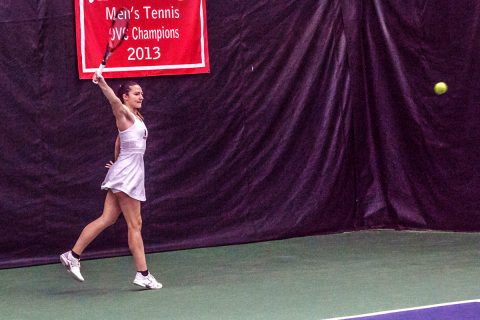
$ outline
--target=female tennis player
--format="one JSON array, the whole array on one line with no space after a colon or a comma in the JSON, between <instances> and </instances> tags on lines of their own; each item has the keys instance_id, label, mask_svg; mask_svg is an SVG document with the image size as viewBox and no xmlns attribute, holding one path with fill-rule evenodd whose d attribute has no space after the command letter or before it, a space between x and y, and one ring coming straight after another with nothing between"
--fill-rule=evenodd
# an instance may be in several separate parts
<instances>
[{"instance_id":1,"label":"female tennis player","mask_svg":"<svg viewBox=\"0 0 480 320\"><path fill-rule=\"evenodd\" d=\"M119 133L115 145L115 162L107 163L108 172L101 188L107 191L103 212L101 216L86 226L81 233L75 245L70 251L63 253L60 257L61 262L75 279L79 281L85 281L80 271L80 256L88 245L105 229L115 223L122 212L128 227L128 245L133 257L137 272L133 283L142 287L150 289L158 289L163 286L148 271L141 232L142 223L140 202L145 201L144 176L144 166L143 157L146 147L146 141L148 134L143 118L139 111L142 106L143 94L141 87L137 83L128 82L120 87L116 95L102 76L95 74L92 79L100 88L112 107Z\"/></svg>"}]
</instances>

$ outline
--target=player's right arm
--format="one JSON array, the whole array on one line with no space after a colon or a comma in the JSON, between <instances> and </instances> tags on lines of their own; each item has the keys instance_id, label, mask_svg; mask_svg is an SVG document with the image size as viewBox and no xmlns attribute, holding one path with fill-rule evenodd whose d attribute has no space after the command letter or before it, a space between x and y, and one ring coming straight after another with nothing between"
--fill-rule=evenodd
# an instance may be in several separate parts
<instances>
[{"instance_id":1,"label":"player's right arm","mask_svg":"<svg viewBox=\"0 0 480 320\"><path fill-rule=\"evenodd\" d=\"M127 108L123 105L122 101L116 96L114 92L101 75L100 76L95 73L93 77L94 82L96 82L109 102L112 108L113 113L116 119L121 122L128 119L128 112Z\"/></svg>"}]
</instances>

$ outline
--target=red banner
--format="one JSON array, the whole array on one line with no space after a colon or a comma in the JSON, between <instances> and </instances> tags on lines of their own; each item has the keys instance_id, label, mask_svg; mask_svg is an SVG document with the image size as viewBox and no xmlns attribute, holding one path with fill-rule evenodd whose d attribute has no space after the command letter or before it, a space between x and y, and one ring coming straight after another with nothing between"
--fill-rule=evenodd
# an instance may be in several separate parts
<instances>
[{"instance_id":1,"label":"red banner","mask_svg":"<svg viewBox=\"0 0 480 320\"><path fill-rule=\"evenodd\" d=\"M112 19L120 8L124 7L129 10L130 22L125 40L114 52L109 59L103 72L105 78L151 76L200 73L206 73L210 72L208 49L205 0L75 0L78 66L80 79L90 79L101 63L109 39L116 36L110 31Z\"/></svg>"}]
</instances>

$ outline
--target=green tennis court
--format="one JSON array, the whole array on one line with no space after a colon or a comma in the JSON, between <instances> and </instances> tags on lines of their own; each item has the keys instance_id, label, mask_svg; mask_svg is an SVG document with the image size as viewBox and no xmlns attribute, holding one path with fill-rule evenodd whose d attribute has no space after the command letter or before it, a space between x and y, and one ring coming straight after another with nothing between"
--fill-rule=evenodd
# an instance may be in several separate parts
<instances>
[{"instance_id":1,"label":"green tennis court","mask_svg":"<svg viewBox=\"0 0 480 320\"><path fill-rule=\"evenodd\" d=\"M82 268L86 281L80 284L71 279L60 264L0 270L1 319L206 319L285 319L310 320L362 314L380 311L475 299L479 298L478 273L480 235L475 233L403 232L385 230L351 233L336 234L250 244L169 252L148 255L148 262L164 285L164 289L147 291L139 289L131 284L134 275L130 257L123 257L83 261Z\"/></svg>"}]
</instances>

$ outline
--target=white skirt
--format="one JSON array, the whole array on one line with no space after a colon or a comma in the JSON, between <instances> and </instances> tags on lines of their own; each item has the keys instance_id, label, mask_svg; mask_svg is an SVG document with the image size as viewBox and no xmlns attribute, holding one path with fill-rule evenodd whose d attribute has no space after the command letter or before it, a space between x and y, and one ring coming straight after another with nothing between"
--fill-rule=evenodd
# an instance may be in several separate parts
<instances>
[{"instance_id":1,"label":"white skirt","mask_svg":"<svg viewBox=\"0 0 480 320\"><path fill-rule=\"evenodd\" d=\"M101 190L108 190L124 192L132 198L141 201L145 201L146 199L145 195L144 170L143 154L139 153L132 153L130 154L121 154L117 160L109 169L104 181L101 186Z\"/></svg>"}]
</instances>

